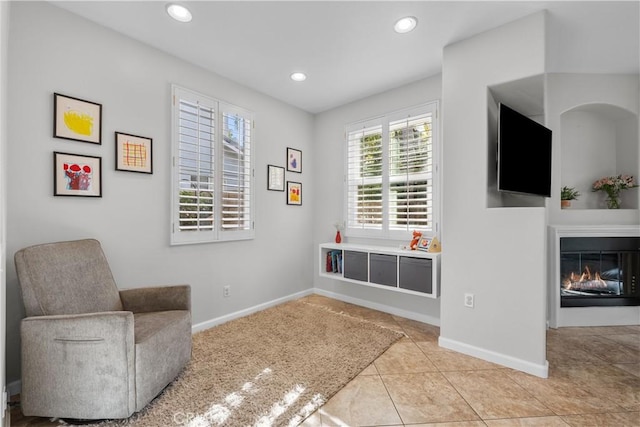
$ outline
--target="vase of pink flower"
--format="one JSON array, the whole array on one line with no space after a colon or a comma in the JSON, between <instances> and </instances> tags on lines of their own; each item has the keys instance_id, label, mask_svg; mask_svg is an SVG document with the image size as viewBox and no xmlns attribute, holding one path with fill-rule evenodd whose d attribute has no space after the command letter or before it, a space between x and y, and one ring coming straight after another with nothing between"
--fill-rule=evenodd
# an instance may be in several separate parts
<instances>
[{"instance_id":1,"label":"vase of pink flower","mask_svg":"<svg viewBox=\"0 0 640 427\"><path fill-rule=\"evenodd\" d=\"M620 194L622 190L638 187L634 180L634 177L630 175L621 175L615 176L610 176L601 178L595 181L592 186L592 191L604 191L607 195L606 202L608 209L619 209L621 206L621 198Z\"/></svg>"}]
</instances>

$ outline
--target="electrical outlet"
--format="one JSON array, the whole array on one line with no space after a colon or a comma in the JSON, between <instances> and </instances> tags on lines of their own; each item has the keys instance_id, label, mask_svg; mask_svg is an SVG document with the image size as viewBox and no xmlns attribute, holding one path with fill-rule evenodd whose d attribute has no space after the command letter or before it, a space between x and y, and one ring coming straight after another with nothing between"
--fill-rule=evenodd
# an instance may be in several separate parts
<instances>
[{"instance_id":1,"label":"electrical outlet","mask_svg":"<svg viewBox=\"0 0 640 427\"><path fill-rule=\"evenodd\" d=\"M464 305L467 307L473 308L474 306L474 294L469 293L465 293L464 296Z\"/></svg>"},{"instance_id":2,"label":"electrical outlet","mask_svg":"<svg viewBox=\"0 0 640 427\"><path fill-rule=\"evenodd\" d=\"M223 297L230 297L230 285L229 287L228 285L223 287Z\"/></svg>"}]
</instances>

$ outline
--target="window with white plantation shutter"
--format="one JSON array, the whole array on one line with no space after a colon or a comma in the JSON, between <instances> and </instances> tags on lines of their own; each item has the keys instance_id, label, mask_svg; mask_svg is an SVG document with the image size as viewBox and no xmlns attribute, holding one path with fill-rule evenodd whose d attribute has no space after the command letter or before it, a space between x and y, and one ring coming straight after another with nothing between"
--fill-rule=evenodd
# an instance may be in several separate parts
<instances>
[{"instance_id":1,"label":"window with white plantation shutter","mask_svg":"<svg viewBox=\"0 0 640 427\"><path fill-rule=\"evenodd\" d=\"M172 153L173 163L171 244L199 243L253 238L253 176L252 139L253 121L251 113L200 94L172 85Z\"/></svg>"},{"instance_id":2,"label":"window with white plantation shutter","mask_svg":"<svg viewBox=\"0 0 640 427\"><path fill-rule=\"evenodd\" d=\"M221 227L222 231L229 231L252 230L251 202L253 174L252 165L251 141L252 119L239 112L234 112L223 107L222 115L223 139L222 162L223 166Z\"/></svg>"},{"instance_id":3,"label":"window with white plantation shutter","mask_svg":"<svg viewBox=\"0 0 640 427\"><path fill-rule=\"evenodd\" d=\"M431 177L433 164L432 137L432 118L430 113L393 121L389 123L389 185L388 194L389 216L389 229L402 231L427 230L432 219L432 210L433 206Z\"/></svg>"},{"instance_id":4,"label":"window with white plantation shutter","mask_svg":"<svg viewBox=\"0 0 640 427\"><path fill-rule=\"evenodd\" d=\"M436 183L434 158L437 120L437 102L427 104L347 126L346 135L346 148L345 235L350 236L406 240L414 229L427 235L437 234Z\"/></svg>"},{"instance_id":5,"label":"window with white plantation shutter","mask_svg":"<svg viewBox=\"0 0 640 427\"><path fill-rule=\"evenodd\" d=\"M347 152L347 204L348 208L347 229L376 230L382 230L383 213L382 196L383 172L383 163L382 126L378 124L371 125L364 123L361 127L357 127L348 133Z\"/></svg>"}]
</instances>

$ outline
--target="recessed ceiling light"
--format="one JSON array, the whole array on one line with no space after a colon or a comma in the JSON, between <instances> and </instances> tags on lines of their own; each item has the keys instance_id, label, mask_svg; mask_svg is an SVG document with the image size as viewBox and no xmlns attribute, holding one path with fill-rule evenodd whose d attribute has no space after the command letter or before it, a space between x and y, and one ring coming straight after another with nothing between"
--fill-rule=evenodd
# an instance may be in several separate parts
<instances>
[{"instance_id":1,"label":"recessed ceiling light","mask_svg":"<svg viewBox=\"0 0 640 427\"><path fill-rule=\"evenodd\" d=\"M412 16L408 16L400 19L396 22L394 26L394 30L398 33L407 33L413 30L417 25L417 18Z\"/></svg>"},{"instance_id":2,"label":"recessed ceiling light","mask_svg":"<svg viewBox=\"0 0 640 427\"><path fill-rule=\"evenodd\" d=\"M174 19L181 22L190 22L192 19L192 15L189 10L185 7L177 4L169 4L166 8L168 14Z\"/></svg>"},{"instance_id":3,"label":"recessed ceiling light","mask_svg":"<svg viewBox=\"0 0 640 427\"><path fill-rule=\"evenodd\" d=\"M298 81L298 82L306 80L307 77L305 73L299 72L295 72L290 75L291 80Z\"/></svg>"}]
</instances>

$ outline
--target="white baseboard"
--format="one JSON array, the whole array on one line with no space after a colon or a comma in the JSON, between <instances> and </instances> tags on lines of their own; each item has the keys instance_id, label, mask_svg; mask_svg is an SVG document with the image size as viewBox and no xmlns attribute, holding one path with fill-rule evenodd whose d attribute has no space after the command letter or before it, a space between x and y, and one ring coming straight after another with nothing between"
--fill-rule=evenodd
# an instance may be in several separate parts
<instances>
[{"instance_id":1,"label":"white baseboard","mask_svg":"<svg viewBox=\"0 0 640 427\"><path fill-rule=\"evenodd\" d=\"M439 346L487 361L494 363L537 376L543 378L548 378L548 374L549 366L548 361L541 365L520 359L467 344L440 336L438 342Z\"/></svg>"},{"instance_id":2,"label":"white baseboard","mask_svg":"<svg viewBox=\"0 0 640 427\"><path fill-rule=\"evenodd\" d=\"M216 318L212 319L192 325L192 333L198 332L227 322L232 320L246 316L265 309L271 307L296 299L309 295L313 293L313 289L309 289L304 291L293 294L251 307Z\"/></svg>"},{"instance_id":3,"label":"white baseboard","mask_svg":"<svg viewBox=\"0 0 640 427\"><path fill-rule=\"evenodd\" d=\"M339 300L345 302L384 312L409 319L436 326L440 326L440 319L435 317L400 309L382 304L374 303L370 301L360 299L316 288L312 291L316 294Z\"/></svg>"}]
</instances>

